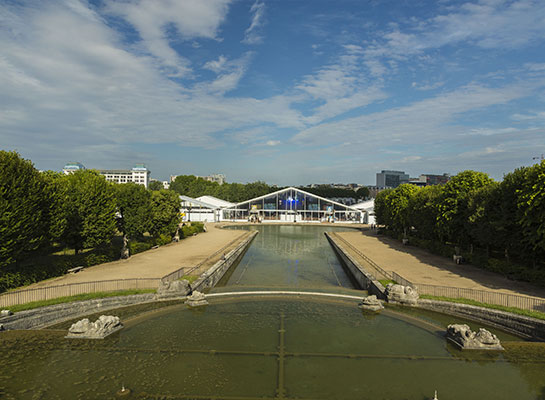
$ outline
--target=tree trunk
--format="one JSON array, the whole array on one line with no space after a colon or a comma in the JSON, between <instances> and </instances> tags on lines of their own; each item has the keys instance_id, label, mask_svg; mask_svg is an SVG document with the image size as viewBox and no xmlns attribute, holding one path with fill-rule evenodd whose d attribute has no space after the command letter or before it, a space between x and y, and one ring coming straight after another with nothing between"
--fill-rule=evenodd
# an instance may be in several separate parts
<instances>
[{"instance_id":1,"label":"tree trunk","mask_svg":"<svg viewBox=\"0 0 545 400\"><path fill-rule=\"evenodd\" d=\"M123 238L123 246L121 252L121 256L120 254L121 259L125 259L129 258L130 254L129 255L128 241L127 237L124 233Z\"/></svg>"}]
</instances>

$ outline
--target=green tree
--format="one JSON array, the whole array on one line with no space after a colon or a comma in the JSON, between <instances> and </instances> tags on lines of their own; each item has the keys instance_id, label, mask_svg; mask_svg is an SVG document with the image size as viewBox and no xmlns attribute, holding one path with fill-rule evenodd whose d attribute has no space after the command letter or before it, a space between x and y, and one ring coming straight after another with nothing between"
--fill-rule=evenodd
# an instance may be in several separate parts
<instances>
[{"instance_id":1,"label":"green tree","mask_svg":"<svg viewBox=\"0 0 545 400\"><path fill-rule=\"evenodd\" d=\"M150 181L149 185L149 189L153 191L158 191L163 189L164 188L162 183L158 181L152 180L154 181Z\"/></svg>"},{"instance_id":2,"label":"green tree","mask_svg":"<svg viewBox=\"0 0 545 400\"><path fill-rule=\"evenodd\" d=\"M154 237L158 237L160 235L174 235L178 227L181 220L180 211L180 200L176 192L165 190L152 192L151 205L151 219L150 232Z\"/></svg>"},{"instance_id":3,"label":"green tree","mask_svg":"<svg viewBox=\"0 0 545 400\"><path fill-rule=\"evenodd\" d=\"M459 245L467 244L470 240L469 229L469 219L471 212L469 205L472 197L478 190L492 183L494 181L485 173L468 170L461 172L452 178L449 182L443 186L438 204L438 229L441 236L441 241L449 241Z\"/></svg>"},{"instance_id":4,"label":"green tree","mask_svg":"<svg viewBox=\"0 0 545 400\"><path fill-rule=\"evenodd\" d=\"M374 209L376 220L378 225L390 226L392 222L392 216L391 211L389 205L389 197L392 193L394 189L386 189L379 192L376 197L374 203Z\"/></svg>"},{"instance_id":5,"label":"green tree","mask_svg":"<svg viewBox=\"0 0 545 400\"><path fill-rule=\"evenodd\" d=\"M409 215L409 200L419 189L418 187L408 184L402 184L388 194L386 201L386 206L389 210L390 228L396 232L403 235L406 238L410 227Z\"/></svg>"},{"instance_id":6,"label":"green tree","mask_svg":"<svg viewBox=\"0 0 545 400\"><path fill-rule=\"evenodd\" d=\"M412 195L409 200L408 211L409 224L414 227L416 231L416 236L422 239L433 240L437 240L437 235L438 203L438 199L441 193L442 186L436 185L423 187Z\"/></svg>"},{"instance_id":7,"label":"green tree","mask_svg":"<svg viewBox=\"0 0 545 400\"><path fill-rule=\"evenodd\" d=\"M523 229L523 240L529 244L533 250L541 253L545 252L545 160L540 163L526 169L521 189L518 194L518 207L521 212L519 222Z\"/></svg>"},{"instance_id":8,"label":"green tree","mask_svg":"<svg viewBox=\"0 0 545 400\"><path fill-rule=\"evenodd\" d=\"M108 183L98 172L91 170L75 171L75 173L66 176L67 184L64 209L66 213L66 228L62 235L62 241L75 249L76 253L84 248L97 247L111 240L116 233L116 222L115 218L116 210L115 190L112 184Z\"/></svg>"},{"instance_id":9,"label":"green tree","mask_svg":"<svg viewBox=\"0 0 545 400\"><path fill-rule=\"evenodd\" d=\"M48 217L49 235L52 242L62 243L63 234L67 228L67 219L66 200L68 184L67 183L67 176L62 173L51 171L45 171L41 174L46 183L46 189L48 200Z\"/></svg>"},{"instance_id":10,"label":"green tree","mask_svg":"<svg viewBox=\"0 0 545 400\"><path fill-rule=\"evenodd\" d=\"M122 184L116 185L116 196L118 216L118 229L123 235L123 247L121 255L122 258L127 258L129 254L127 245L129 240L140 237L151 228L151 193L142 185L131 183Z\"/></svg>"},{"instance_id":11,"label":"green tree","mask_svg":"<svg viewBox=\"0 0 545 400\"><path fill-rule=\"evenodd\" d=\"M365 186L358 188L355 193L358 199L365 199L369 198L370 194L369 188Z\"/></svg>"},{"instance_id":12,"label":"green tree","mask_svg":"<svg viewBox=\"0 0 545 400\"><path fill-rule=\"evenodd\" d=\"M22 159L17 152L0 151L0 268L4 268L10 264L21 261L32 252L39 249L48 243L48 217L49 209L46 182L30 161Z\"/></svg>"}]
</instances>

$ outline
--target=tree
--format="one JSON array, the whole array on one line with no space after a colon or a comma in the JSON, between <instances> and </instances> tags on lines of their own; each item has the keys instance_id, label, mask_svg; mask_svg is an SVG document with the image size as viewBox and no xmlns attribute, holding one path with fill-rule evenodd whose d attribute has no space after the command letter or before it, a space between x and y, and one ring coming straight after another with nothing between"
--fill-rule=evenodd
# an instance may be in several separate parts
<instances>
[{"instance_id":1,"label":"tree","mask_svg":"<svg viewBox=\"0 0 545 400\"><path fill-rule=\"evenodd\" d=\"M62 235L62 241L74 248L77 254L83 248L99 246L111 240L116 233L116 222L115 218L116 210L115 190L112 184L108 183L98 172L91 170L75 171L66 177L67 184L64 209L66 213L66 228Z\"/></svg>"},{"instance_id":2,"label":"tree","mask_svg":"<svg viewBox=\"0 0 545 400\"><path fill-rule=\"evenodd\" d=\"M149 189L153 191L158 191L163 189L164 188L162 183L158 181L154 180L149 182Z\"/></svg>"},{"instance_id":3,"label":"tree","mask_svg":"<svg viewBox=\"0 0 545 400\"><path fill-rule=\"evenodd\" d=\"M130 183L116 185L116 194L118 217L118 229L123 233L123 247L121 255L122 258L127 258L129 254L127 246L129 240L134 239L141 236L150 229L151 223L151 193L142 185Z\"/></svg>"},{"instance_id":4,"label":"tree","mask_svg":"<svg viewBox=\"0 0 545 400\"><path fill-rule=\"evenodd\" d=\"M178 196L175 192L167 190L152 192L151 205L151 217L150 232L154 237L158 237L160 235L168 235L172 236L176 231L181 220L180 211L180 200Z\"/></svg>"},{"instance_id":5,"label":"tree","mask_svg":"<svg viewBox=\"0 0 545 400\"><path fill-rule=\"evenodd\" d=\"M523 240L529 244L534 251L545 252L545 160L540 163L526 169L522 183L522 187L519 192L518 201L518 207L521 212L519 222L523 229Z\"/></svg>"},{"instance_id":6,"label":"tree","mask_svg":"<svg viewBox=\"0 0 545 400\"><path fill-rule=\"evenodd\" d=\"M459 245L466 244L469 242L470 238L468 226L469 225L470 207L469 209L470 200L474 193L483 187L490 184L494 181L485 173L468 170L459 173L453 177L448 183L444 185L439 198L438 207L438 229L443 241L450 241Z\"/></svg>"},{"instance_id":7,"label":"tree","mask_svg":"<svg viewBox=\"0 0 545 400\"><path fill-rule=\"evenodd\" d=\"M392 220L391 213L389 206L389 197L393 191L393 189L386 189L379 192L376 197L374 203L374 209L376 220L378 225L382 225L389 226Z\"/></svg>"},{"instance_id":8,"label":"tree","mask_svg":"<svg viewBox=\"0 0 545 400\"><path fill-rule=\"evenodd\" d=\"M400 234L402 233L404 237L407 237L408 229L410 228L409 215L409 200L419 189L418 187L408 184L402 184L392 191L389 194L386 199L386 205L389 210L389 217L390 221L389 225L391 229Z\"/></svg>"},{"instance_id":9,"label":"tree","mask_svg":"<svg viewBox=\"0 0 545 400\"><path fill-rule=\"evenodd\" d=\"M48 200L45 181L30 161L22 159L18 153L14 152L0 151L0 269L8 265L22 260L31 252L40 249L48 243Z\"/></svg>"},{"instance_id":10,"label":"tree","mask_svg":"<svg viewBox=\"0 0 545 400\"><path fill-rule=\"evenodd\" d=\"M67 215L66 204L67 188L68 188L66 175L62 173L51 171L46 171L41 174L46 184L46 189L48 200L48 216L49 234L51 242L62 242L62 237L64 232L67 228Z\"/></svg>"},{"instance_id":11,"label":"tree","mask_svg":"<svg viewBox=\"0 0 545 400\"><path fill-rule=\"evenodd\" d=\"M369 188L365 186L358 188L355 193L358 199L365 199L369 198L370 194Z\"/></svg>"},{"instance_id":12,"label":"tree","mask_svg":"<svg viewBox=\"0 0 545 400\"><path fill-rule=\"evenodd\" d=\"M439 195L441 194L442 186L435 185L423 187L412 195L409 200L408 211L409 224L414 227L416 231L416 235L422 239L433 240L437 240L437 229L438 207L437 207Z\"/></svg>"}]
</instances>

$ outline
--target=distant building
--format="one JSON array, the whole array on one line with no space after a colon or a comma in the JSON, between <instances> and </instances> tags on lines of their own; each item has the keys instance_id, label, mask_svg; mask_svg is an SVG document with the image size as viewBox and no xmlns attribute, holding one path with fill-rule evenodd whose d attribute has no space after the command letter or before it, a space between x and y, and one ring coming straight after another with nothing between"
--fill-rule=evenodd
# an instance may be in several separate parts
<instances>
[{"instance_id":1,"label":"distant building","mask_svg":"<svg viewBox=\"0 0 545 400\"><path fill-rule=\"evenodd\" d=\"M221 185L225 183L226 182L226 178L224 174L212 174L208 176L196 176L197 178L201 178L203 179L211 182L215 182ZM171 175L170 178L170 183L171 183L176 179L178 175Z\"/></svg>"},{"instance_id":2,"label":"distant building","mask_svg":"<svg viewBox=\"0 0 545 400\"><path fill-rule=\"evenodd\" d=\"M450 179L450 174L446 173L442 175L426 174L422 174L417 178L413 178L409 180L409 183L414 185L424 187L422 186L439 185L446 184Z\"/></svg>"},{"instance_id":3,"label":"distant building","mask_svg":"<svg viewBox=\"0 0 545 400\"><path fill-rule=\"evenodd\" d=\"M143 185L148 188L150 180L150 175L151 173L144 164L137 164L130 170L98 170L99 173L105 176L106 180L117 183L126 183L131 182Z\"/></svg>"},{"instance_id":4,"label":"distant building","mask_svg":"<svg viewBox=\"0 0 545 400\"><path fill-rule=\"evenodd\" d=\"M63 170L62 170L65 175L68 175L73 173L76 171L80 170L84 170L86 169L84 165L78 162L69 162L64 166Z\"/></svg>"},{"instance_id":5,"label":"distant building","mask_svg":"<svg viewBox=\"0 0 545 400\"><path fill-rule=\"evenodd\" d=\"M376 174L376 187L390 187L395 188L402 184L409 183L409 175L403 171L383 170L381 172Z\"/></svg>"},{"instance_id":6,"label":"distant building","mask_svg":"<svg viewBox=\"0 0 545 400\"><path fill-rule=\"evenodd\" d=\"M208 176L203 176L199 177L202 178L206 180L211 182L215 182L219 184L219 185L223 185L225 183L226 179L225 175L223 174L212 174Z\"/></svg>"},{"instance_id":7,"label":"distant building","mask_svg":"<svg viewBox=\"0 0 545 400\"><path fill-rule=\"evenodd\" d=\"M367 186L367 187L369 190L369 197L374 199L380 192L387 189L391 189L391 187L387 187L381 186L383 187L375 186Z\"/></svg>"},{"instance_id":8,"label":"distant building","mask_svg":"<svg viewBox=\"0 0 545 400\"><path fill-rule=\"evenodd\" d=\"M143 185L148 188L150 180L150 176L151 172L146 168L145 164L135 164L131 170L96 170L109 181L117 183L125 183L132 182ZM63 173L67 175L75 172L79 170L86 170L85 166L78 162L68 162L63 169Z\"/></svg>"}]
</instances>

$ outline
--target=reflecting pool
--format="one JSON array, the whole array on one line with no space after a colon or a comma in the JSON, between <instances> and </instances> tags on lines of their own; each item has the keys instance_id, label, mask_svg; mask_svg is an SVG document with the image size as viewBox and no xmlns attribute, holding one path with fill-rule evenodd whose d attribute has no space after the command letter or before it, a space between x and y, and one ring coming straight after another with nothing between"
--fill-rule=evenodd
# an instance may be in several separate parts
<instances>
[{"instance_id":1,"label":"reflecting pool","mask_svg":"<svg viewBox=\"0 0 545 400\"><path fill-rule=\"evenodd\" d=\"M288 399L363 399L418 400L431 399L436 389L440 399L545 400L545 344L526 342L493 328L487 328L499 336L506 352L463 352L447 343L443 333L449 323L468 323L474 330L482 325L433 312L390 306L380 314L364 313L357 306L359 300L308 296L279 297L269 294L264 296L228 295L224 293L256 289L275 290L280 289L347 294L362 297L366 293L356 289L325 238L324 231L342 229L334 227L261 225L233 229L259 229L259 233L244 256L210 293L208 306L190 309L179 301L161 302L124 308L108 312L121 318L126 328L103 340L64 339L72 320L43 331L9 331L0 333L0 399L116 399L116 393L123 385L132 391L130 399L215 399L219 400ZM99 315L88 316L94 321Z\"/></svg>"},{"instance_id":2,"label":"reflecting pool","mask_svg":"<svg viewBox=\"0 0 545 400\"><path fill-rule=\"evenodd\" d=\"M366 314L357 308L357 302L348 300L294 299L232 297L210 299L210 305L197 309L178 304L130 318L123 330L103 340L64 340L65 331L6 332L0 336L1 394L6 399L112 399L123 384L132 390L132 399L197 399L213 397L217 399L297 398L307 399L429 399L437 389L440 399L543 399L545 387L545 346L518 341L502 333L507 352L503 353L463 352L449 345L440 334L445 325L430 312L423 318L388 310L378 315Z\"/></svg>"},{"instance_id":3,"label":"reflecting pool","mask_svg":"<svg viewBox=\"0 0 545 400\"><path fill-rule=\"evenodd\" d=\"M355 285L340 263L325 236L324 232L350 230L348 228L325 226L283 225L253 225L229 227L228 229L241 229L258 230L259 234L254 239L251 246L236 267L232 268L220 282L217 287L229 286L254 287L279 287L296 289L321 288L333 289L338 288L355 288Z\"/></svg>"}]
</instances>

